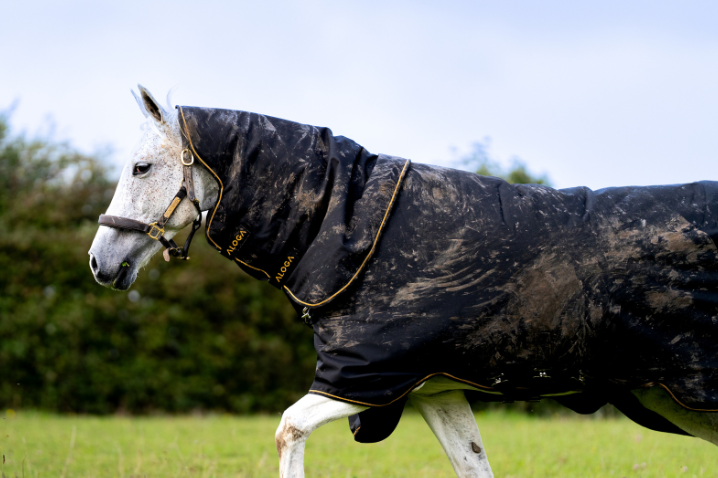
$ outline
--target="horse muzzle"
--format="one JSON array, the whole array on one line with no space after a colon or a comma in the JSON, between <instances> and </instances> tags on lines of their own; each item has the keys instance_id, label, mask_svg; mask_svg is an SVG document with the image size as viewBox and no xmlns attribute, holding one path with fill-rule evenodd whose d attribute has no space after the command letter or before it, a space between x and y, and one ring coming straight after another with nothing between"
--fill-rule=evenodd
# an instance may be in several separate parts
<instances>
[{"instance_id":1,"label":"horse muzzle","mask_svg":"<svg viewBox=\"0 0 718 478\"><path fill-rule=\"evenodd\" d=\"M137 276L137 268L135 264L127 260L119 261L103 261L102 258L89 251L90 259L89 264L95 279L99 284L117 290L127 290L135 280Z\"/></svg>"}]
</instances>

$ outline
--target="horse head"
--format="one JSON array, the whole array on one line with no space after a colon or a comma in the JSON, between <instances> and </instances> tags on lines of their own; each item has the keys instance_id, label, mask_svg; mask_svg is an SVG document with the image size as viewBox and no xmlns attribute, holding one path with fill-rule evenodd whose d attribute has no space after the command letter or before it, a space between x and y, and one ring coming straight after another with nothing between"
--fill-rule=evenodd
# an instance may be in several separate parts
<instances>
[{"instance_id":1,"label":"horse head","mask_svg":"<svg viewBox=\"0 0 718 478\"><path fill-rule=\"evenodd\" d=\"M97 282L102 285L120 290L127 290L136 279L139 269L147 264L153 255L169 243L176 246L172 241L173 236L198 218L198 210L208 210L217 200L218 188L216 181L206 170L198 165L186 166L191 160L191 153L183 151L179 120L177 110L163 108L143 86L139 85L140 95L132 92L145 118L141 127L142 137L125 164L113 198L105 215L100 217L100 225L89 252L91 269ZM180 248L174 247L172 255L181 255ZM187 178L195 184L187 186ZM197 199L193 204L192 195Z\"/></svg>"}]
</instances>

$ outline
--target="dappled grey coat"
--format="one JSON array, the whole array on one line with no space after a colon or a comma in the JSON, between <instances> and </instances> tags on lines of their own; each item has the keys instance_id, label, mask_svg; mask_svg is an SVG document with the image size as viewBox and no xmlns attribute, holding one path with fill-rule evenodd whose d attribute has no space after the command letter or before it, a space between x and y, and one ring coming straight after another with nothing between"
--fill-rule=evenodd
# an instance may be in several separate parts
<instances>
[{"instance_id":1,"label":"dappled grey coat","mask_svg":"<svg viewBox=\"0 0 718 478\"><path fill-rule=\"evenodd\" d=\"M283 289L298 311L309 308L318 364L311 392L372 407L400 407L407 392L437 373L476 387L484 399L527 399L571 391L583 393L564 400L574 409L589 411L637 387L663 385L685 408L718 410L718 250L713 240L718 232L718 183L704 182L675 186L610 188L593 192L585 187L559 190L537 185L510 185L501 179L371 154L357 144L328 130L246 112L182 107L180 121L185 144L216 177L223 195L208 216L206 235L210 244L253 276Z\"/></svg>"}]
</instances>

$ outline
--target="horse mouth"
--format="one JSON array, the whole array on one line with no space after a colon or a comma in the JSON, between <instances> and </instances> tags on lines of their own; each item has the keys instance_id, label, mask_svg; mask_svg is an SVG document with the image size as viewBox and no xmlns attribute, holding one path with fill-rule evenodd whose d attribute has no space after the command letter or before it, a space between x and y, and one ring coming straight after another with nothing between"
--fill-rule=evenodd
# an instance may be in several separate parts
<instances>
[{"instance_id":1,"label":"horse mouth","mask_svg":"<svg viewBox=\"0 0 718 478\"><path fill-rule=\"evenodd\" d=\"M129 289L135 279L136 274L134 273L134 269L131 265L129 261L123 261L118 272L111 285L111 289L123 291Z\"/></svg>"},{"instance_id":2,"label":"horse mouth","mask_svg":"<svg viewBox=\"0 0 718 478\"><path fill-rule=\"evenodd\" d=\"M108 270L101 267L99 262L94 255L90 252L90 267L97 283L103 286L108 287L114 290L127 290L132 284L136 278L136 271L131 262L126 260L122 262L116 272L112 268Z\"/></svg>"}]
</instances>

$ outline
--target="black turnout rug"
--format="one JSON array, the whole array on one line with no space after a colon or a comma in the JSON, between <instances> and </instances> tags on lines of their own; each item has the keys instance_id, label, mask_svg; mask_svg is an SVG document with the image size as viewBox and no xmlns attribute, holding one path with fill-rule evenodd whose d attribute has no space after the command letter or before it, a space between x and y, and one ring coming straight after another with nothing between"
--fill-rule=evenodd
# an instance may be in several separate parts
<instances>
[{"instance_id":1,"label":"black turnout rug","mask_svg":"<svg viewBox=\"0 0 718 478\"><path fill-rule=\"evenodd\" d=\"M559 190L537 185L509 185L504 180L372 154L353 141L321 128L242 111L181 107L180 120L184 143L217 178L222 197L208 215L206 235L210 244L252 276L284 290L300 315L306 306L317 352L316 376L310 392L372 408L350 419L358 441L376 441L390 434L399 417L407 394L430 376L443 375L476 388L471 397L483 400L525 400L577 391L558 400L574 410L588 414L609 401L639 423L661 431L681 432L667 421L640 406L628 391L645 386L663 386L681 406L705 412L718 409L718 182L703 182L670 186L609 188L595 191L582 187Z\"/></svg>"}]
</instances>

